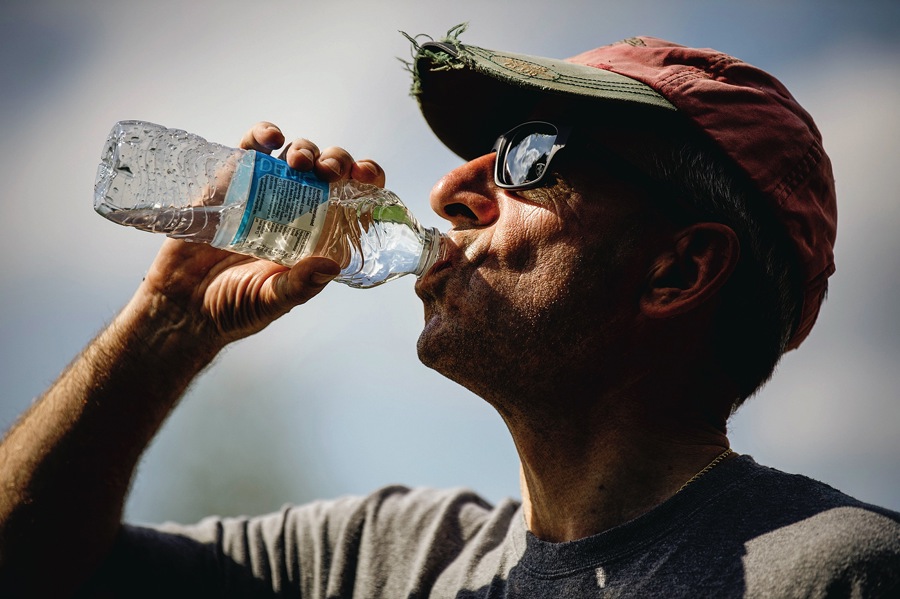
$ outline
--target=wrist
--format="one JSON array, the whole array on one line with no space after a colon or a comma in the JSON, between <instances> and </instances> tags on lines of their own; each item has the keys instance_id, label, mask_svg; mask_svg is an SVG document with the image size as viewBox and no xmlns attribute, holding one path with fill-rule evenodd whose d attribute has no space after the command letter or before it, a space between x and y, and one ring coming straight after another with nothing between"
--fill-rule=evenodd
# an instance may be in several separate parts
<instances>
[{"instance_id":1,"label":"wrist","mask_svg":"<svg viewBox=\"0 0 900 599\"><path fill-rule=\"evenodd\" d=\"M165 296L142 285L116 318L112 327L121 342L133 347L140 354L150 354L162 361L185 366L190 370L200 370L211 361L228 342L220 337L202 314L192 314L190 310Z\"/></svg>"}]
</instances>

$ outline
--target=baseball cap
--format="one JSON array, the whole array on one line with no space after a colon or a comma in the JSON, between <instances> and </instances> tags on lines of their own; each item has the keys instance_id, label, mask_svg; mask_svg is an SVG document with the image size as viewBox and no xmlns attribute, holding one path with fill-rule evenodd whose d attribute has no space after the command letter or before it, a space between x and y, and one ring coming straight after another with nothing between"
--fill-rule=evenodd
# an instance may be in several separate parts
<instances>
[{"instance_id":1,"label":"baseball cap","mask_svg":"<svg viewBox=\"0 0 900 599\"><path fill-rule=\"evenodd\" d=\"M491 50L460 43L455 34L442 41L417 42L413 65L414 79L412 91L431 129L447 147L468 161L485 153L499 133L514 125L547 94L588 103L599 102L643 106L652 111L679 113L708 139L745 174L770 205L794 246L804 279L804 298L799 320L787 349L796 348L808 335L817 318L834 266L833 250L836 234L836 196L831 163L823 147L821 135L813 120L781 82L768 73L734 57L712 49L691 48L653 37L634 37L561 60Z\"/></svg>"}]
</instances>

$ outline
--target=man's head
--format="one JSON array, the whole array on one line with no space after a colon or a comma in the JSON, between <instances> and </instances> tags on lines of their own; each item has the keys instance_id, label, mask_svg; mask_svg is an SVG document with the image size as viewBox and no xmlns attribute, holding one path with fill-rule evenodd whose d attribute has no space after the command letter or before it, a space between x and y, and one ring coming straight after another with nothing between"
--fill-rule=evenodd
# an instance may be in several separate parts
<instances>
[{"instance_id":1,"label":"man's head","mask_svg":"<svg viewBox=\"0 0 900 599\"><path fill-rule=\"evenodd\" d=\"M587 52L565 62L493 52L451 41L425 44L417 50L415 92L432 130L454 151L470 161L488 151L499 134L537 114L571 127L583 157L606 162L605 169L634 180L644 179L645 195L670 223L686 228L697 223L718 224L732 231L737 242L736 259L720 264L725 277L713 286L716 317L709 343L744 398L767 378L782 352L797 346L806 337L817 316L833 266L836 208L830 164L813 121L775 78L740 61L715 51L690 49L652 38L636 38ZM573 158L567 147L554 162Z\"/></svg>"}]
</instances>

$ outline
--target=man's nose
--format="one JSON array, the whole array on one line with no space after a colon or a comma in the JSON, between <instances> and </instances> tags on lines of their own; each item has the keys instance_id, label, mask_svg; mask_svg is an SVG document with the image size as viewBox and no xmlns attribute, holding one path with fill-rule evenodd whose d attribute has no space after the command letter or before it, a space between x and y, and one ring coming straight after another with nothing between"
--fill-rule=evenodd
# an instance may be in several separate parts
<instances>
[{"instance_id":1,"label":"man's nose","mask_svg":"<svg viewBox=\"0 0 900 599\"><path fill-rule=\"evenodd\" d=\"M491 153L468 162L450 172L438 181L431 193L430 200L432 208L437 214L451 222L454 227L486 226L492 224L499 216L499 208L493 196L496 191L493 181L493 167L496 154Z\"/></svg>"}]
</instances>

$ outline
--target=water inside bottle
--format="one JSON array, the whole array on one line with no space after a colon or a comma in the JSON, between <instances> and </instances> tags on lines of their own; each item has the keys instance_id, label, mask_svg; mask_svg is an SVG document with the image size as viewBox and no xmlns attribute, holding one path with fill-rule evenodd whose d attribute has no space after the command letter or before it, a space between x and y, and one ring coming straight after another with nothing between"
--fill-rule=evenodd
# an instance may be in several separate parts
<instances>
[{"instance_id":1,"label":"water inside bottle","mask_svg":"<svg viewBox=\"0 0 900 599\"><path fill-rule=\"evenodd\" d=\"M341 266L342 270L337 280L352 287L366 288L392 280L404 274L416 272L422 259L425 242L420 226L408 218L392 219L381 219L382 215L376 214L382 206L374 205L370 200L332 202L326 217L323 235L312 254L331 258ZM396 212L408 215L406 208L400 203Z\"/></svg>"}]
</instances>

